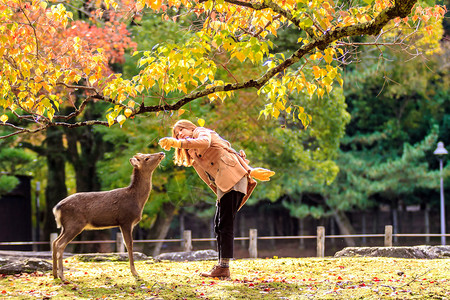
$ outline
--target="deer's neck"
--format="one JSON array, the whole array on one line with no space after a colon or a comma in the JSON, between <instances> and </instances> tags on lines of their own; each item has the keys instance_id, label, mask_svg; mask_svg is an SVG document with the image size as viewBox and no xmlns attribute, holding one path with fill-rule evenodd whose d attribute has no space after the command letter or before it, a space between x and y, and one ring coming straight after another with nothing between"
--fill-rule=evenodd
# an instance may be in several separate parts
<instances>
[{"instance_id":1,"label":"deer's neck","mask_svg":"<svg viewBox=\"0 0 450 300\"><path fill-rule=\"evenodd\" d=\"M151 187L152 172L142 172L134 168L129 189L133 191L136 195L140 204L144 205L148 198L151 190L152 185Z\"/></svg>"}]
</instances>

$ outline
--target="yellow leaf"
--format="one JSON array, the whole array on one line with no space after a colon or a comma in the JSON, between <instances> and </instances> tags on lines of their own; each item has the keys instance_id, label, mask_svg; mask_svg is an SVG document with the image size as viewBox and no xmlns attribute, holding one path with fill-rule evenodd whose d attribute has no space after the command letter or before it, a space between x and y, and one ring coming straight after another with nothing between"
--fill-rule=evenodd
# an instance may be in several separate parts
<instances>
[{"instance_id":1,"label":"yellow leaf","mask_svg":"<svg viewBox=\"0 0 450 300\"><path fill-rule=\"evenodd\" d=\"M8 116L4 114L0 117L0 121L3 123L6 123L7 119L8 121Z\"/></svg>"},{"instance_id":2,"label":"yellow leaf","mask_svg":"<svg viewBox=\"0 0 450 300\"><path fill-rule=\"evenodd\" d=\"M320 67L316 66L313 66L313 72L316 80L317 79L321 77L321 72L319 71L321 71Z\"/></svg>"},{"instance_id":3,"label":"yellow leaf","mask_svg":"<svg viewBox=\"0 0 450 300\"><path fill-rule=\"evenodd\" d=\"M203 127L205 123L205 120L201 118L199 119L197 120L199 121L197 121L201 128L202 127Z\"/></svg>"},{"instance_id":4,"label":"yellow leaf","mask_svg":"<svg viewBox=\"0 0 450 300\"><path fill-rule=\"evenodd\" d=\"M132 114L132 110L128 108L126 108L124 112L124 113L127 118Z\"/></svg>"},{"instance_id":5,"label":"yellow leaf","mask_svg":"<svg viewBox=\"0 0 450 300\"><path fill-rule=\"evenodd\" d=\"M235 55L239 60L239 61L243 62L245 59L245 55L241 52L236 52L234 53Z\"/></svg>"},{"instance_id":6,"label":"yellow leaf","mask_svg":"<svg viewBox=\"0 0 450 300\"><path fill-rule=\"evenodd\" d=\"M310 59L315 60L322 58L323 54L322 56L322 53L318 52L316 53L311 55L310 58Z\"/></svg>"},{"instance_id":7,"label":"yellow leaf","mask_svg":"<svg viewBox=\"0 0 450 300\"><path fill-rule=\"evenodd\" d=\"M178 116L180 116L186 111L183 109L179 109L178 112Z\"/></svg>"},{"instance_id":8,"label":"yellow leaf","mask_svg":"<svg viewBox=\"0 0 450 300\"><path fill-rule=\"evenodd\" d=\"M317 92L318 95L321 99L322 97L323 96L325 91L321 88L319 88L318 87Z\"/></svg>"},{"instance_id":9,"label":"yellow leaf","mask_svg":"<svg viewBox=\"0 0 450 300\"><path fill-rule=\"evenodd\" d=\"M342 88L343 84L343 79L339 76L337 76L336 79L341 86Z\"/></svg>"},{"instance_id":10,"label":"yellow leaf","mask_svg":"<svg viewBox=\"0 0 450 300\"><path fill-rule=\"evenodd\" d=\"M47 7L47 2L43 1L42 0L39 4L39 5L44 11Z\"/></svg>"},{"instance_id":11,"label":"yellow leaf","mask_svg":"<svg viewBox=\"0 0 450 300\"><path fill-rule=\"evenodd\" d=\"M275 103L275 107L279 110L285 110L285 107L282 102L279 101Z\"/></svg>"},{"instance_id":12,"label":"yellow leaf","mask_svg":"<svg viewBox=\"0 0 450 300\"><path fill-rule=\"evenodd\" d=\"M106 117L108 122L108 125L111 126L114 124L114 116L113 118L112 114L108 114Z\"/></svg>"},{"instance_id":13,"label":"yellow leaf","mask_svg":"<svg viewBox=\"0 0 450 300\"><path fill-rule=\"evenodd\" d=\"M329 64L333 61L333 57L331 51L327 52L326 53L326 54L324 58L327 63Z\"/></svg>"},{"instance_id":14,"label":"yellow leaf","mask_svg":"<svg viewBox=\"0 0 450 300\"><path fill-rule=\"evenodd\" d=\"M302 107L298 107L299 111L299 114L302 114L304 112L304 108Z\"/></svg>"},{"instance_id":15,"label":"yellow leaf","mask_svg":"<svg viewBox=\"0 0 450 300\"><path fill-rule=\"evenodd\" d=\"M131 100L129 100L127 106L133 108L135 107L135 101Z\"/></svg>"},{"instance_id":16,"label":"yellow leaf","mask_svg":"<svg viewBox=\"0 0 450 300\"><path fill-rule=\"evenodd\" d=\"M126 120L126 117L124 115L120 115L117 117L117 121L120 125L121 127L122 125Z\"/></svg>"},{"instance_id":17,"label":"yellow leaf","mask_svg":"<svg viewBox=\"0 0 450 300\"><path fill-rule=\"evenodd\" d=\"M117 99L121 104L125 99L126 101L127 96L126 98L126 95L122 94L120 94Z\"/></svg>"},{"instance_id":18,"label":"yellow leaf","mask_svg":"<svg viewBox=\"0 0 450 300\"><path fill-rule=\"evenodd\" d=\"M95 84L97 81L97 79L95 75L92 76L88 78L90 79L88 80L91 86Z\"/></svg>"},{"instance_id":19,"label":"yellow leaf","mask_svg":"<svg viewBox=\"0 0 450 300\"><path fill-rule=\"evenodd\" d=\"M143 93L142 92L144 88L144 86L142 85L138 85L137 84L136 89L139 93Z\"/></svg>"},{"instance_id":20,"label":"yellow leaf","mask_svg":"<svg viewBox=\"0 0 450 300\"><path fill-rule=\"evenodd\" d=\"M286 107L286 112L289 114L291 112L291 108L290 105L287 109Z\"/></svg>"},{"instance_id":21,"label":"yellow leaf","mask_svg":"<svg viewBox=\"0 0 450 300\"><path fill-rule=\"evenodd\" d=\"M281 112L277 109L275 107L272 113L272 116L277 119L279 117L280 113Z\"/></svg>"},{"instance_id":22,"label":"yellow leaf","mask_svg":"<svg viewBox=\"0 0 450 300\"><path fill-rule=\"evenodd\" d=\"M50 122L53 118L55 111L53 108L51 108L47 110L47 116L50 120Z\"/></svg>"},{"instance_id":23,"label":"yellow leaf","mask_svg":"<svg viewBox=\"0 0 450 300\"><path fill-rule=\"evenodd\" d=\"M316 85L312 84L307 84L307 93L311 96L313 95L317 87Z\"/></svg>"}]
</instances>

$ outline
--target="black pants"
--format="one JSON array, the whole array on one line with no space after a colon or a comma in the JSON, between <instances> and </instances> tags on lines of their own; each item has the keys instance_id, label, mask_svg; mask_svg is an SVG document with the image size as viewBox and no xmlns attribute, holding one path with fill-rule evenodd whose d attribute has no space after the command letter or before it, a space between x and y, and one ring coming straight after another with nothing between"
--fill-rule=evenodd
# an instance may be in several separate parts
<instances>
[{"instance_id":1,"label":"black pants","mask_svg":"<svg viewBox=\"0 0 450 300\"><path fill-rule=\"evenodd\" d=\"M232 190L224 195L220 200L217 206L214 221L214 230L216 234L218 251L219 258L233 258L234 246L234 223L235 217L244 196L243 193Z\"/></svg>"}]
</instances>

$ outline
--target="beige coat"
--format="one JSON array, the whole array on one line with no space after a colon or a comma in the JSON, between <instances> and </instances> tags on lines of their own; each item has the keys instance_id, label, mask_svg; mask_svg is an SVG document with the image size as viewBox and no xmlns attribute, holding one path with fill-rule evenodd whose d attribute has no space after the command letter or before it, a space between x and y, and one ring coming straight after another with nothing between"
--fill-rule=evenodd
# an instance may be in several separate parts
<instances>
[{"instance_id":1,"label":"beige coat","mask_svg":"<svg viewBox=\"0 0 450 300\"><path fill-rule=\"evenodd\" d=\"M197 127L193 133L193 137L181 141L181 148L188 149L188 153L193 159L193 166L198 174L207 185L217 194L216 186L223 192L229 191L242 177L247 176L248 180L247 192L239 208L240 209L250 196L257 183L250 175L252 168L248 165L246 160L239 155L235 150L231 148L230 143L222 138L214 131L201 127ZM210 174L215 180L215 186L210 180L206 173Z\"/></svg>"}]
</instances>

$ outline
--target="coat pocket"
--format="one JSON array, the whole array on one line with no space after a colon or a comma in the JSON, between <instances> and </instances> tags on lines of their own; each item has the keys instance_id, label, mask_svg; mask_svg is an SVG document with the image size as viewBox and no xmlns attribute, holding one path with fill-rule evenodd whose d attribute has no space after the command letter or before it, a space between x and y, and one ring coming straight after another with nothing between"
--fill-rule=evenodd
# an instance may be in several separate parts
<instances>
[{"instance_id":1,"label":"coat pocket","mask_svg":"<svg viewBox=\"0 0 450 300\"><path fill-rule=\"evenodd\" d=\"M224 154L226 155L222 155L221 158L222 162L229 166L233 167L237 164L236 160L229 156L230 155Z\"/></svg>"}]
</instances>

